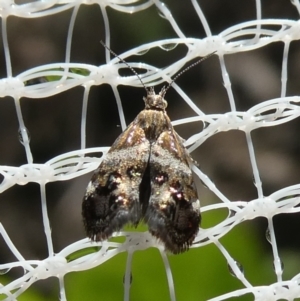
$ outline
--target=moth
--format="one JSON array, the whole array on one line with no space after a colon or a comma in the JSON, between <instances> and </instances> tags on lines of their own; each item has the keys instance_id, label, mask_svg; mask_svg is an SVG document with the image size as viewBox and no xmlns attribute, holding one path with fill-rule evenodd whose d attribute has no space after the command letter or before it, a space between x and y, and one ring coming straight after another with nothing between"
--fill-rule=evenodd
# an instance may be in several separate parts
<instances>
[{"instance_id":1,"label":"moth","mask_svg":"<svg viewBox=\"0 0 300 301\"><path fill-rule=\"evenodd\" d=\"M113 232L118 231L127 223L137 226L141 220L146 223L151 234L164 244L166 251L177 254L188 250L198 232L201 219L200 212L200 204L194 183L191 169L192 159L183 144L183 139L176 133L166 112L167 102L164 98L166 91L170 86L163 88L158 95L154 92L154 88L146 89L147 95L144 99L145 107L123 133L118 137L93 175L87 187L82 206L83 221L87 236L94 241L103 241L112 236Z\"/></svg>"}]
</instances>

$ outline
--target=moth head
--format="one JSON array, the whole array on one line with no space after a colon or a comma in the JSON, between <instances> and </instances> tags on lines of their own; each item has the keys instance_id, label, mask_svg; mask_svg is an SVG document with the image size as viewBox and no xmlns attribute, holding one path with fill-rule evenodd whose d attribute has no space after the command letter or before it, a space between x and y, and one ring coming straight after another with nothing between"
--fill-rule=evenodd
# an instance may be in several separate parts
<instances>
[{"instance_id":1,"label":"moth head","mask_svg":"<svg viewBox=\"0 0 300 301\"><path fill-rule=\"evenodd\" d=\"M145 109L152 109L165 110L167 106L167 102L164 98L165 93L165 89L163 88L159 94L156 94L153 87L152 87L148 90L147 91L147 97L145 97L143 98L145 103Z\"/></svg>"}]
</instances>

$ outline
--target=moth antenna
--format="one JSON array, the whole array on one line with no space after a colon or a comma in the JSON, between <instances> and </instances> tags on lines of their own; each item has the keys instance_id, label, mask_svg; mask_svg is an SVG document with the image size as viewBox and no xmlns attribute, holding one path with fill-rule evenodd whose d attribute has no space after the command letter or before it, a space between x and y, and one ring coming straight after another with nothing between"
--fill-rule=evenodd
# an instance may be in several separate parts
<instances>
[{"instance_id":1,"label":"moth antenna","mask_svg":"<svg viewBox=\"0 0 300 301\"><path fill-rule=\"evenodd\" d=\"M112 54L116 57L122 62L137 76L145 90L146 90L146 91L148 95L148 90L144 84L141 78L137 72L123 59L113 51L101 40L100 43Z\"/></svg>"},{"instance_id":2,"label":"moth antenna","mask_svg":"<svg viewBox=\"0 0 300 301\"><path fill-rule=\"evenodd\" d=\"M207 59L216 53L218 51L215 51L209 54L204 57L203 57L197 61L193 63L184 69L175 76L166 88L164 88L164 93L166 93L166 92L177 79L184 73L195 66Z\"/></svg>"}]
</instances>

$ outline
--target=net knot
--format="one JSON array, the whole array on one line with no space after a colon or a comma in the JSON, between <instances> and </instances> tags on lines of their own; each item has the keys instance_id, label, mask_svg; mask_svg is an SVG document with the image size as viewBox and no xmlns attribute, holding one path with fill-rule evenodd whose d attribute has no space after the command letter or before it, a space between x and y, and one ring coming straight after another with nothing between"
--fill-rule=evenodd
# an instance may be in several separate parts
<instances>
[{"instance_id":1,"label":"net knot","mask_svg":"<svg viewBox=\"0 0 300 301\"><path fill-rule=\"evenodd\" d=\"M261 198L253 200L250 202L246 204L248 205L244 208L243 215L249 219L254 219L254 218L263 216L267 218L271 218L275 215L276 215L278 211L278 207L276 203L273 199L269 198Z\"/></svg>"},{"instance_id":2,"label":"net knot","mask_svg":"<svg viewBox=\"0 0 300 301\"><path fill-rule=\"evenodd\" d=\"M64 275L67 271L67 261L64 257L60 256L52 256L44 260L40 265L39 264L35 270L35 276L39 279L45 279L55 275Z\"/></svg>"},{"instance_id":3,"label":"net knot","mask_svg":"<svg viewBox=\"0 0 300 301\"><path fill-rule=\"evenodd\" d=\"M23 90L24 86L24 83L18 78L6 78L4 79L0 79L0 97L10 96L15 97L19 97L23 94L21 90Z\"/></svg>"}]
</instances>

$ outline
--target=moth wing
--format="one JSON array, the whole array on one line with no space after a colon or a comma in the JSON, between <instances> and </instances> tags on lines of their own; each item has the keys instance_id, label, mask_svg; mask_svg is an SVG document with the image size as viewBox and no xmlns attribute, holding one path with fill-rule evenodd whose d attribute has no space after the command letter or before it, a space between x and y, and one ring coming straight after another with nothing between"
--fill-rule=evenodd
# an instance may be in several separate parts
<instances>
[{"instance_id":1,"label":"moth wing","mask_svg":"<svg viewBox=\"0 0 300 301\"><path fill-rule=\"evenodd\" d=\"M109 238L114 231L119 231L128 221L136 226L141 218L141 205L139 201L140 195L139 188L148 163L150 151L150 142L146 139L144 131L140 126L138 116L116 140L94 174L88 186L83 200L82 209L83 220L87 235L91 240L100 241Z\"/></svg>"},{"instance_id":2,"label":"moth wing","mask_svg":"<svg viewBox=\"0 0 300 301\"><path fill-rule=\"evenodd\" d=\"M197 196L197 192L193 180L192 172L189 166L191 160L190 156L185 148L182 144L182 140L170 124L169 130L163 131L153 145L151 145L149 165L150 166L151 194L145 218L149 228L149 232L163 242L167 250L175 254L186 251L192 243L199 230L200 216L200 204Z\"/></svg>"}]
</instances>

